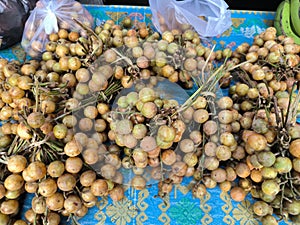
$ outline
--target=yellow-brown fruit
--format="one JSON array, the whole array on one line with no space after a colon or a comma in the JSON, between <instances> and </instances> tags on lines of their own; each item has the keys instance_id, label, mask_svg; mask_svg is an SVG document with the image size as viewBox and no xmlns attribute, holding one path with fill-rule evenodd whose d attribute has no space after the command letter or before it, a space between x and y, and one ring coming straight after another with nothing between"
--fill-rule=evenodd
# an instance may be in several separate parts
<instances>
[{"instance_id":1,"label":"yellow-brown fruit","mask_svg":"<svg viewBox=\"0 0 300 225\"><path fill-rule=\"evenodd\" d=\"M291 142L289 147L289 151L294 157L299 158L300 158L300 139L297 139Z\"/></svg>"}]
</instances>

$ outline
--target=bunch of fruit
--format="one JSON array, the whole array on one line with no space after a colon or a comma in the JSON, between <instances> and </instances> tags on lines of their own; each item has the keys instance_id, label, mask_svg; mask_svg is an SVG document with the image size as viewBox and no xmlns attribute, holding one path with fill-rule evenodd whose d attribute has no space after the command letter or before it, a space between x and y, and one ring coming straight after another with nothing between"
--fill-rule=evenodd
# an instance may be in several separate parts
<instances>
[{"instance_id":1,"label":"bunch of fruit","mask_svg":"<svg viewBox=\"0 0 300 225\"><path fill-rule=\"evenodd\" d=\"M272 216L274 212L280 217L299 222L299 153L300 127L296 122L300 99L299 86L300 72L298 67L300 47L293 38L283 35L277 36L275 27L271 27L255 37L252 45L244 43L233 52L229 49L216 50L203 46L197 34L188 26L183 30L164 31L161 36L141 22L134 22L126 16L120 25L108 20L93 30L75 20L87 33L83 37L79 32L62 29L50 36L41 60L30 60L23 63L0 59L0 119L2 123L0 135L1 160L0 189L0 223L5 224L59 224L62 215L74 220L85 215L90 207L95 205L98 197L109 197L116 202L124 197L124 183L138 190L146 188L148 184L158 183L159 191L158 195L163 198L172 191L173 186L182 182L185 177L193 177L196 182L192 190L195 197L203 198L209 189L219 185L222 191L229 191L233 200L242 201L249 192L258 200L253 206L254 213L266 224L277 224L277 220ZM19 220L20 202L21 195L26 192L35 194L31 207L25 214L26 221ZM220 87L229 87L229 95L220 97L217 92ZM189 89L194 86L198 89L189 97L183 88Z\"/></svg>"},{"instance_id":2,"label":"bunch of fruit","mask_svg":"<svg viewBox=\"0 0 300 225\"><path fill-rule=\"evenodd\" d=\"M191 176L198 162L199 148L202 138L200 131L195 130L188 137L183 134L191 120L200 123L208 117L206 102L193 103L193 107L189 105L180 106L176 100L157 96L153 88L162 78L191 89L197 72L203 71L213 67L214 52L200 44L200 39L190 28L181 33L177 31L163 33L162 38L143 23L134 23L126 17L120 26L109 20L93 30L77 21L88 35L83 36L77 32L64 29L50 35L41 59L32 59L22 63L15 61L0 60L1 90L1 104L0 117L2 123L0 139L1 155L1 178L0 215L2 224L33 224L44 223L59 224L61 215L73 219L84 216L89 208L96 204L97 197L109 196L116 201L124 197L123 183L127 182L121 170L131 168L136 175L129 183L137 189L145 188L144 171L145 166L153 168L151 172L153 179L160 183L161 197L171 191L174 183L180 183L185 175ZM20 200L23 193L33 193L32 206L25 214L26 221L18 220L22 204ZM120 90L134 87L138 88L125 96L118 98L117 107L111 111L111 106ZM169 170L156 167L162 165L168 167L172 166L172 174L163 174ZM181 153L177 154L172 146L178 143ZM152 84L146 88L138 81L146 81ZM114 120L121 115L123 119ZM188 107L188 113L183 112ZM135 111L134 116L129 113Z\"/></svg>"},{"instance_id":3,"label":"bunch of fruit","mask_svg":"<svg viewBox=\"0 0 300 225\"><path fill-rule=\"evenodd\" d=\"M227 79L233 80L234 84L229 86L229 96L221 98L217 103L220 111L217 115L219 122L218 136L214 142L208 142L204 149L205 158L204 166L209 172L209 176L205 179L200 180L199 190L195 190L195 194L205 195L205 188L215 187L218 182L222 191L230 191L231 198L237 201L243 200L248 192L257 200L253 205L254 214L265 224L279 224L273 214L277 215L279 219L290 220L299 224L299 170L298 166L300 145L300 125L295 121L300 110L299 61L299 47L292 38L284 35L276 36L276 29L271 27L255 37L252 45L244 43L236 48L229 63L241 63L241 66L231 71ZM220 115L222 107L226 107L227 113ZM238 182L232 183L238 177ZM223 124L225 119L227 123Z\"/></svg>"},{"instance_id":4,"label":"bunch of fruit","mask_svg":"<svg viewBox=\"0 0 300 225\"><path fill-rule=\"evenodd\" d=\"M161 185L159 195L162 197L172 191L173 184L180 183L185 176L192 176L198 163L203 138L199 129L200 124L204 123L209 117L208 111L206 109L207 103L204 97L198 97L192 106L186 106L177 101L178 98L171 99L164 96L165 90L161 96L157 86L162 82L171 87L168 81L162 81L158 78L142 85L136 85L134 90L132 90L125 95L121 92L120 97L116 99L116 108L111 111L109 122L110 130L108 134L109 140L115 142L123 151L125 155L122 159L122 169L126 169L125 174L134 174L133 178L127 176L131 185L137 189L141 189L145 188L147 184L152 184L157 182ZM176 87L180 92L180 86ZM128 173L129 169L133 173Z\"/></svg>"}]
</instances>

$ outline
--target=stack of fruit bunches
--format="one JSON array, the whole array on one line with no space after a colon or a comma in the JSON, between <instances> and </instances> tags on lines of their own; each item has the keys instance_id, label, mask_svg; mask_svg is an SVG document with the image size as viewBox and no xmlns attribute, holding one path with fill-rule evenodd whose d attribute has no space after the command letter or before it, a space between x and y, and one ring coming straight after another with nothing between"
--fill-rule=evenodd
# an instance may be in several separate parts
<instances>
[{"instance_id":1,"label":"stack of fruit bunches","mask_svg":"<svg viewBox=\"0 0 300 225\"><path fill-rule=\"evenodd\" d=\"M278 224L273 214L299 222L299 161L300 129L295 120L299 109L299 47L291 37L276 36L276 30L272 26L254 38L252 45L244 43L233 52L229 49L215 50L203 46L197 34L187 25L184 30L165 31L161 36L142 23L125 18L119 26L110 20L92 30L87 29L88 36L82 36L75 32L62 29L51 35L41 59L33 59L23 63L1 59L0 64L1 81L0 118L2 122L0 141L1 152L0 217L1 224L59 224L63 215L75 221L86 214L97 203L97 198L109 196L113 201L120 201L124 196L125 188L129 186L138 190L146 188L148 184L158 183L159 191L158 195L163 198L170 193L175 185L181 183L186 176L194 179L193 195L203 199L208 189L219 185L222 191L229 192L233 200L242 201L249 192L257 200L253 206L254 213L266 224ZM199 89L183 102L178 101L178 96L168 96L168 89L162 91L157 89L161 82L177 83L178 90L192 88L195 84ZM20 197L26 193L34 193L31 208L25 212L25 221L20 220ZM229 87L229 95L219 98L208 83L216 83L221 87Z\"/></svg>"}]
</instances>

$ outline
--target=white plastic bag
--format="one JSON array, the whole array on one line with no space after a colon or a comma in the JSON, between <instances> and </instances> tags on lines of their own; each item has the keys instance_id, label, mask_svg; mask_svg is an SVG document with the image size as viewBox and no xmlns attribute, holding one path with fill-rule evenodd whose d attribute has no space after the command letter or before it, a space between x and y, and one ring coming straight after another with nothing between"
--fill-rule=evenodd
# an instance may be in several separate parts
<instances>
[{"instance_id":1,"label":"white plastic bag","mask_svg":"<svg viewBox=\"0 0 300 225\"><path fill-rule=\"evenodd\" d=\"M191 25L197 32L202 38L209 37L213 37L221 34L231 26L231 13L225 1L221 0L185 0L181 1L171 0L149 0L150 7L152 12L152 21L157 30L161 33L166 30L179 29L187 25Z\"/></svg>"},{"instance_id":2,"label":"white plastic bag","mask_svg":"<svg viewBox=\"0 0 300 225\"><path fill-rule=\"evenodd\" d=\"M73 18L77 19L79 21L85 25L89 27L93 27L93 18L89 12L78 2L74 0L39 0L34 9L26 22L22 38L21 44L27 53L32 57L38 57L45 49L45 45L48 41L49 34L57 32L60 28L65 29L69 31L76 31L80 32L84 30L75 22Z\"/></svg>"}]
</instances>

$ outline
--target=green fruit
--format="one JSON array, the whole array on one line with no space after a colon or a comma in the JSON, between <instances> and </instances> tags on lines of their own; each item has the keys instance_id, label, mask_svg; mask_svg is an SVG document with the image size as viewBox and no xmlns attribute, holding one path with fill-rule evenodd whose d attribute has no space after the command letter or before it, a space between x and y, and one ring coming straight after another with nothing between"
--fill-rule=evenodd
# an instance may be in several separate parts
<instances>
[{"instance_id":1,"label":"green fruit","mask_svg":"<svg viewBox=\"0 0 300 225\"><path fill-rule=\"evenodd\" d=\"M253 120L252 125L252 129L256 132L260 134L264 134L268 132L269 128L268 126L268 122L265 120L260 118L256 118L254 119Z\"/></svg>"},{"instance_id":2,"label":"green fruit","mask_svg":"<svg viewBox=\"0 0 300 225\"><path fill-rule=\"evenodd\" d=\"M0 148L4 148L8 146L12 143L13 140L10 135L2 135L4 136L0 136Z\"/></svg>"},{"instance_id":3,"label":"green fruit","mask_svg":"<svg viewBox=\"0 0 300 225\"><path fill-rule=\"evenodd\" d=\"M263 193L269 195L274 195L278 194L280 190L280 186L279 185L276 181L277 180L267 180L263 181L263 182L261 186Z\"/></svg>"},{"instance_id":4,"label":"green fruit","mask_svg":"<svg viewBox=\"0 0 300 225\"><path fill-rule=\"evenodd\" d=\"M289 135L290 135L292 139L300 139L300 126L299 124L295 124L297 125L293 126L288 129Z\"/></svg>"},{"instance_id":5,"label":"green fruit","mask_svg":"<svg viewBox=\"0 0 300 225\"><path fill-rule=\"evenodd\" d=\"M298 35L300 35L300 20L299 15L300 5L300 1L298 0L290 0L290 8L291 20L291 24L295 33Z\"/></svg>"},{"instance_id":6,"label":"green fruit","mask_svg":"<svg viewBox=\"0 0 300 225\"><path fill-rule=\"evenodd\" d=\"M261 173L263 177L263 178L268 179L274 179L276 178L278 173L276 169L272 167L264 167L261 169Z\"/></svg>"},{"instance_id":7,"label":"green fruit","mask_svg":"<svg viewBox=\"0 0 300 225\"><path fill-rule=\"evenodd\" d=\"M262 199L264 202L271 203L276 197L276 195L268 195L264 193L261 191L260 194L261 201Z\"/></svg>"},{"instance_id":8,"label":"green fruit","mask_svg":"<svg viewBox=\"0 0 300 225\"><path fill-rule=\"evenodd\" d=\"M117 100L117 104L119 106L117 107L124 108L128 107L128 104L126 96L122 96Z\"/></svg>"},{"instance_id":9,"label":"green fruit","mask_svg":"<svg viewBox=\"0 0 300 225\"><path fill-rule=\"evenodd\" d=\"M286 173L290 172L292 168L292 160L291 162L290 158L286 157L277 157L275 162L273 166L277 171L279 174Z\"/></svg>"},{"instance_id":10,"label":"green fruit","mask_svg":"<svg viewBox=\"0 0 300 225\"><path fill-rule=\"evenodd\" d=\"M170 43L167 47L167 51L168 53L173 55L174 54L179 50L179 48L178 44L177 44L174 42Z\"/></svg>"},{"instance_id":11,"label":"green fruit","mask_svg":"<svg viewBox=\"0 0 300 225\"><path fill-rule=\"evenodd\" d=\"M158 108L161 108L164 104L163 100L158 98L154 100L154 102Z\"/></svg>"},{"instance_id":12,"label":"green fruit","mask_svg":"<svg viewBox=\"0 0 300 225\"><path fill-rule=\"evenodd\" d=\"M270 167L275 163L276 157L271 151L262 151L257 154L258 162L265 167Z\"/></svg>"},{"instance_id":13,"label":"green fruit","mask_svg":"<svg viewBox=\"0 0 300 225\"><path fill-rule=\"evenodd\" d=\"M166 109L177 107L179 104L176 100L172 99L168 100L164 100L163 108Z\"/></svg>"},{"instance_id":14,"label":"green fruit","mask_svg":"<svg viewBox=\"0 0 300 225\"><path fill-rule=\"evenodd\" d=\"M138 101L138 93L136 92L131 92L127 94L126 99L127 103L132 106L135 106Z\"/></svg>"},{"instance_id":15,"label":"green fruit","mask_svg":"<svg viewBox=\"0 0 300 225\"><path fill-rule=\"evenodd\" d=\"M300 201L298 200L292 200L292 202L286 202L286 206L285 207L289 214L294 215L299 215L300 213Z\"/></svg>"},{"instance_id":16,"label":"green fruit","mask_svg":"<svg viewBox=\"0 0 300 225\"><path fill-rule=\"evenodd\" d=\"M146 87L142 89L139 92L139 99L144 103L154 101L156 99L156 95L155 91L151 88Z\"/></svg>"},{"instance_id":17,"label":"green fruit","mask_svg":"<svg viewBox=\"0 0 300 225\"><path fill-rule=\"evenodd\" d=\"M270 205L275 209L278 209L282 206L281 201L281 195L276 195L275 199L272 201Z\"/></svg>"},{"instance_id":18,"label":"green fruit","mask_svg":"<svg viewBox=\"0 0 300 225\"><path fill-rule=\"evenodd\" d=\"M289 98L289 93L285 91L277 91L275 94L275 95L278 99L281 98Z\"/></svg>"},{"instance_id":19,"label":"green fruit","mask_svg":"<svg viewBox=\"0 0 300 225\"><path fill-rule=\"evenodd\" d=\"M278 223L275 217L271 215L267 215L263 217L262 216L262 220L261 218L262 225L278 225Z\"/></svg>"},{"instance_id":20,"label":"green fruit","mask_svg":"<svg viewBox=\"0 0 300 225\"><path fill-rule=\"evenodd\" d=\"M300 38L297 34L296 35L292 29L291 24L291 13L290 15L291 10L291 6L289 1L287 0L285 0L283 6L283 8L281 12L281 17L280 24L283 34L285 34L285 35L293 38L295 43L298 44L300 44Z\"/></svg>"},{"instance_id":21,"label":"green fruit","mask_svg":"<svg viewBox=\"0 0 300 225\"><path fill-rule=\"evenodd\" d=\"M168 46L168 42L165 40L162 40L158 41L158 45L157 43L158 50L162 51L166 51Z\"/></svg>"},{"instance_id":22,"label":"green fruit","mask_svg":"<svg viewBox=\"0 0 300 225\"><path fill-rule=\"evenodd\" d=\"M7 215L0 212L0 225L8 225L10 220L10 217Z\"/></svg>"},{"instance_id":23,"label":"green fruit","mask_svg":"<svg viewBox=\"0 0 300 225\"><path fill-rule=\"evenodd\" d=\"M281 35L282 34L281 23L281 14L283 9L284 3L284 1L282 1L278 6L276 10L276 13L274 21L274 27L275 27L277 31L277 35Z\"/></svg>"}]
</instances>

